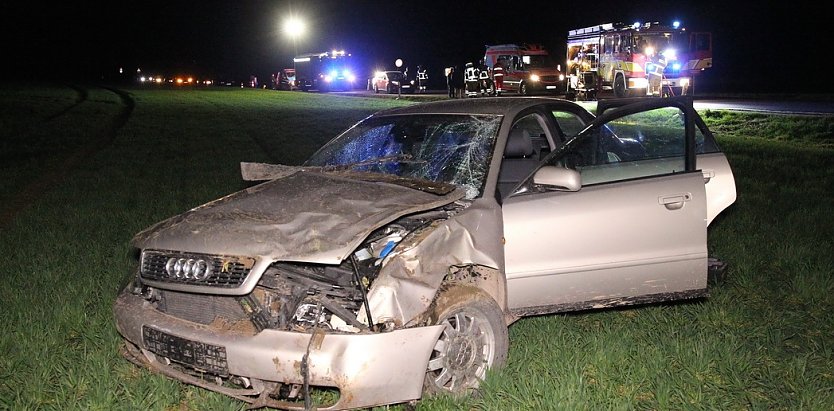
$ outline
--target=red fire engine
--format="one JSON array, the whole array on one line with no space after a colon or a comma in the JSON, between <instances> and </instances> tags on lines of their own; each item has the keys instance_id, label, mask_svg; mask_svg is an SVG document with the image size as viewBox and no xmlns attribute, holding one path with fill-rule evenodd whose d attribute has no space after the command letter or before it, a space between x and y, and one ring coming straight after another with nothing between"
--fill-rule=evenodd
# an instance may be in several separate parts
<instances>
[{"instance_id":1,"label":"red fire engine","mask_svg":"<svg viewBox=\"0 0 834 411\"><path fill-rule=\"evenodd\" d=\"M569 31L567 45L567 95L571 97L582 95L587 98L594 98L599 90L612 90L617 97L648 95L657 96L692 94L694 85L694 76L712 65L712 49L711 34L707 32L689 32L676 21L671 27L655 23L625 25L621 23L610 23Z\"/></svg>"},{"instance_id":2,"label":"red fire engine","mask_svg":"<svg viewBox=\"0 0 834 411\"><path fill-rule=\"evenodd\" d=\"M504 44L500 45L487 46L485 51L484 62L490 73L494 76L496 67L501 67L499 78L501 82L501 90L496 90L498 94L502 92L515 92L524 95L540 92L560 93L564 91L563 81L564 77L561 72L561 66L556 63L543 46L531 44Z\"/></svg>"}]
</instances>

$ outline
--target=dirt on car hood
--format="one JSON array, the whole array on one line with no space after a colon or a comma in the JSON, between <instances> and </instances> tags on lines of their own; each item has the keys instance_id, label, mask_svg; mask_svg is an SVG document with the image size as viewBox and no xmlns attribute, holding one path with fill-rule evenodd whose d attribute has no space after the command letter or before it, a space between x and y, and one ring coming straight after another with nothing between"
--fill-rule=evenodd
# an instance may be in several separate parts
<instances>
[{"instance_id":1,"label":"dirt on car hood","mask_svg":"<svg viewBox=\"0 0 834 411\"><path fill-rule=\"evenodd\" d=\"M402 216L439 207L463 198L465 191L459 188L442 195L435 194L385 182L371 182L300 169L295 169L275 179L211 202L161 222L137 234L133 240L133 246L144 249L154 249L213 254L260 257L277 260L330 264L338 264L353 252L372 231Z\"/></svg>"}]
</instances>

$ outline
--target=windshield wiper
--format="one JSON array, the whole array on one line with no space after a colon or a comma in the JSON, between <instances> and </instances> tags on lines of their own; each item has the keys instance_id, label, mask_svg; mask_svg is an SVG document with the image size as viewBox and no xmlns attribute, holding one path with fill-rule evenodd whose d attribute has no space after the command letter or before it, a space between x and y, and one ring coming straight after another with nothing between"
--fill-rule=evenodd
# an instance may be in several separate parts
<instances>
[{"instance_id":1,"label":"windshield wiper","mask_svg":"<svg viewBox=\"0 0 834 411\"><path fill-rule=\"evenodd\" d=\"M329 171L345 170L364 166L381 164L394 162L418 164L427 162L424 160L412 160L413 156L409 154L401 154L399 155L382 157L345 164L327 165L323 166L321 170Z\"/></svg>"}]
</instances>

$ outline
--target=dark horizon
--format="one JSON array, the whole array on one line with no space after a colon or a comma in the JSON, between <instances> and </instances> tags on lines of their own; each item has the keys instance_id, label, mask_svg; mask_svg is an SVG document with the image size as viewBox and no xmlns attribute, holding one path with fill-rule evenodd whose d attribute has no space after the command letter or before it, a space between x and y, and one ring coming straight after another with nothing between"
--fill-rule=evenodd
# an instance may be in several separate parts
<instances>
[{"instance_id":1,"label":"dark horizon","mask_svg":"<svg viewBox=\"0 0 834 411\"><path fill-rule=\"evenodd\" d=\"M657 21L669 23L676 19L692 30L713 32L714 67L703 74L702 81L711 91L806 92L834 92L831 82L799 70L795 81L788 77L802 66L790 63L804 50L821 50L827 36L823 30L821 5L704 1L698 2L642 1L628 2L628 6L608 0L597 2L599 12L567 2L496 1L486 6L476 1L437 2L355 1L314 0L306 1L256 1L244 2L210 1L197 3L179 2L108 3L81 7L66 3L41 8L4 5L4 71L18 78L70 81L110 81L133 77L137 67L145 73L167 75L187 74L244 82L252 74L267 82L269 75L292 65L293 54L343 49L352 54L361 64L360 79L371 75L374 69L393 69L395 58L402 58L408 66L425 65L435 81L445 67L479 59L486 44L522 42L543 44L557 57L564 56L567 30L609 22ZM282 20L292 13L306 20L309 31L295 43L281 30Z\"/></svg>"}]
</instances>

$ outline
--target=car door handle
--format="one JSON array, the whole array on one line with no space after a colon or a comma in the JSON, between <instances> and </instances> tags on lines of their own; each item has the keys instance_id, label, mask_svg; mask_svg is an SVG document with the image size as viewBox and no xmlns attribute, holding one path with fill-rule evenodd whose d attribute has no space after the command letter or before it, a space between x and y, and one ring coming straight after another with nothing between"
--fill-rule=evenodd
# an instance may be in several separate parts
<instances>
[{"instance_id":1,"label":"car door handle","mask_svg":"<svg viewBox=\"0 0 834 411\"><path fill-rule=\"evenodd\" d=\"M669 210L678 210L683 208L684 204L692 199L691 193L681 193L677 194L665 195L659 197L658 201L660 205L662 205Z\"/></svg>"},{"instance_id":2,"label":"car door handle","mask_svg":"<svg viewBox=\"0 0 834 411\"><path fill-rule=\"evenodd\" d=\"M715 177L715 171L710 169L703 169L702 172L704 180L704 184L705 184L709 183L712 178Z\"/></svg>"}]
</instances>

